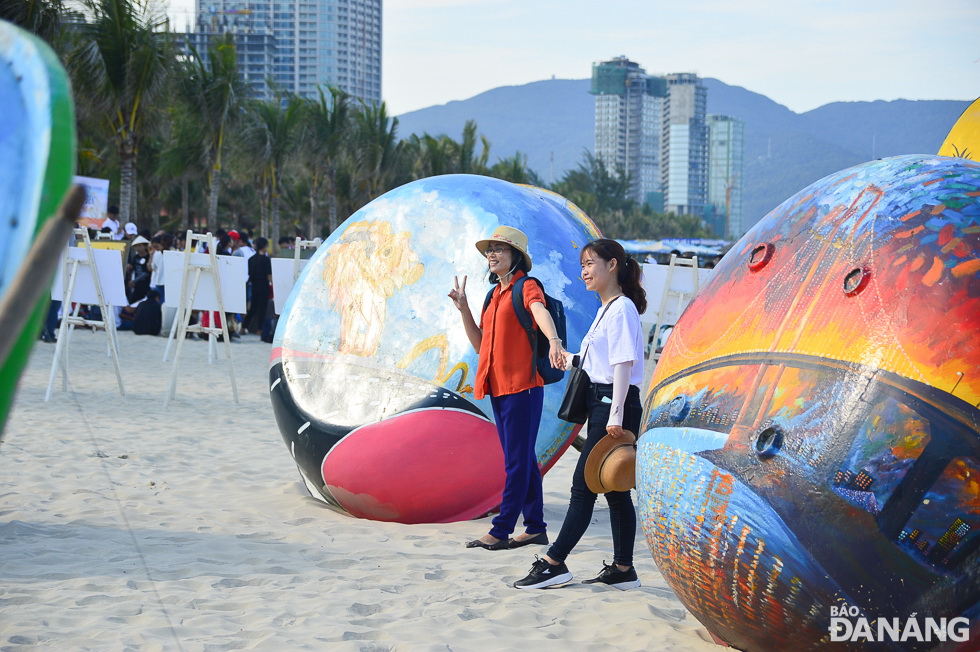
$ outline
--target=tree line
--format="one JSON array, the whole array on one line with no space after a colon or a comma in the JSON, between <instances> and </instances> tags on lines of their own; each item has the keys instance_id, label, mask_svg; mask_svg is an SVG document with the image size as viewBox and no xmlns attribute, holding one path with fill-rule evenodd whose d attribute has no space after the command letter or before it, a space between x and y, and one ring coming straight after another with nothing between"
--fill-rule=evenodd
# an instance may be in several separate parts
<instances>
[{"instance_id":1,"label":"tree line","mask_svg":"<svg viewBox=\"0 0 980 652\"><path fill-rule=\"evenodd\" d=\"M303 234L307 237L325 237L357 209L389 190L413 180L440 174L469 173L546 187L520 152L490 163L490 145L473 121L467 122L458 141L447 135L414 134L399 139L397 118L389 115L385 103L368 104L326 85L310 100L273 87L272 100L256 99L238 73L238 55L232 34L215 37L201 53L170 29L166 16L153 0L80 0L81 11L61 0L0 0L0 17L35 33L51 45L68 71L73 90L78 134L78 175L110 179L111 188L117 188L120 219L151 230L216 229L234 226L249 227L277 242L280 235ZM581 207L607 236L624 239L709 236L700 218L657 213L628 199L629 176L612 169L586 151L580 164L550 187Z\"/></svg>"}]
</instances>

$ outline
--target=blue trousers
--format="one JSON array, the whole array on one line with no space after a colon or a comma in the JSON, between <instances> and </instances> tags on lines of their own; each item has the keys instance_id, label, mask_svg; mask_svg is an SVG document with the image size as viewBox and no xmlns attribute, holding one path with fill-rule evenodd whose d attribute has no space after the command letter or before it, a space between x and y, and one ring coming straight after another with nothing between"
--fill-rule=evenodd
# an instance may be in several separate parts
<instances>
[{"instance_id":1,"label":"blue trousers","mask_svg":"<svg viewBox=\"0 0 980 652\"><path fill-rule=\"evenodd\" d=\"M61 309L62 301L58 300L51 300L48 313L42 331L43 335L52 340L56 338L59 328L58 312Z\"/></svg>"},{"instance_id":2,"label":"blue trousers","mask_svg":"<svg viewBox=\"0 0 980 652\"><path fill-rule=\"evenodd\" d=\"M592 384L589 389L587 438L573 475L569 507L558 536L547 553L554 561L563 562L587 530L591 520L597 495L588 488L584 476L585 464L591 450L606 434L606 424L608 420L611 401L612 385ZM631 567L636 533L636 514L629 491L604 493L609 507L615 564ZM641 423L642 407L637 386L630 386L624 406L623 428L639 436L638 429Z\"/></svg>"},{"instance_id":3,"label":"blue trousers","mask_svg":"<svg viewBox=\"0 0 980 652\"><path fill-rule=\"evenodd\" d=\"M493 519L490 535L499 539L506 539L513 533L519 516L523 513L526 532L535 534L547 531L544 519L542 479L535 452L535 444L541 417L543 401L543 387L537 387L522 392L490 398L504 456L506 477L499 514Z\"/></svg>"}]
</instances>

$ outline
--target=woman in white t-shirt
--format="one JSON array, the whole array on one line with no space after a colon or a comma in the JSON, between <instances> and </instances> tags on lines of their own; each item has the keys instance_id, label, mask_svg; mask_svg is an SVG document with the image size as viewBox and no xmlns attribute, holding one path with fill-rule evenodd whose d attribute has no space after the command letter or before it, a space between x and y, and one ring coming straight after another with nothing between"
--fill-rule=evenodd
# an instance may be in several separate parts
<instances>
[{"instance_id":1,"label":"woman in white t-shirt","mask_svg":"<svg viewBox=\"0 0 980 652\"><path fill-rule=\"evenodd\" d=\"M159 293L161 305L165 300L165 277L163 260L165 251L171 248L173 241L173 237L169 235L156 235L151 240L150 265L151 276L150 287Z\"/></svg>"},{"instance_id":2,"label":"woman in white t-shirt","mask_svg":"<svg viewBox=\"0 0 980 652\"><path fill-rule=\"evenodd\" d=\"M586 357L566 353L566 367L581 365L591 381L588 403L588 430L586 442L573 475L570 503L560 533L546 555L533 563L530 575L515 583L516 588L541 588L567 582L573 578L565 563L565 559L584 534L590 523L597 495L588 488L584 475L586 461L595 444L608 434L615 438L621 437L626 429L636 434L641 422L642 407L639 386L643 379L644 339L639 317L646 309L646 294L641 285L639 264L627 256L622 246L614 240L599 239L585 246L581 253L582 276L587 289L598 293L602 304L582 344ZM613 564L605 565L597 577L585 583L601 583L624 590L641 586L632 563L636 524L636 513L629 491L605 493L609 507L614 549Z\"/></svg>"}]
</instances>

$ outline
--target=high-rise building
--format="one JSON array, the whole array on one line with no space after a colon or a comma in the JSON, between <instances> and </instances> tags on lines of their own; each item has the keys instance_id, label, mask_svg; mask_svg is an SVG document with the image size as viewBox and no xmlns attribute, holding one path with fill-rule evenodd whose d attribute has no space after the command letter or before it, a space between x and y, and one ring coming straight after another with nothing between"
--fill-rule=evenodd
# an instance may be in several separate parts
<instances>
[{"instance_id":1,"label":"high-rise building","mask_svg":"<svg viewBox=\"0 0 980 652\"><path fill-rule=\"evenodd\" d=\"M230 32L235 34L242 74L252 85L257 97L268 99L273 95L267 81L279 89L310 98L316 96L316 86L334 86L369 103L381 103L381 20L382 0L199 0L195 34L187 35L203 56L210 36Z\"/></svg>"},{"instance_id":2,"label":"high-rise building","mask_svg":"<svg viewBox=\"0 0 980 652\"><path fill-rule=\"evenodd\" d=\"M663 104L663 124L661 150L661 175L666 211L678 214L689 214L704 218L708 187L708 130L706 120L707 90L698 76L692 73L679 73L666 75L667 95Z\"/></svg>"},{"instance_id":3,"label":"high-rise building","mask_svg":"<svg viewBox=\"0 0 980 652\"><path fill-rule=\"evenodd\" d=\"M666 82L665 78L648 75L638 64L620 56L608 61L593 64L591 93L595 96L595 155L613 172L623 171L631 177L631 197L637 202L650 204L657 210L662 210L660 158L663 105L666 95Z\"/></svg>"},{"instance_id":4,"label":"high-rise building","mask_svg":"<svg viewBox=\"0 0 980 652\"><path fill-rule=\"evenodd\" d=\"M188 41L207 65L210 40L226 33L232 33L234 37L239 74L249 86L252 98L265 100L272 99L272 94L266 81L273 78L276 49L276 40L269 25L269 29L257 24L244 28L237 26L221 26L218 20L213 20L219 25L216 29L210 24L199 23L199 31L185 34ZM186 55L190 53L186 48L183 38L177 38L176 43L181 53Z\"/></svg>"},{"instance_id":5,"label":"high-rise building","mask_svg":"<svg viewBox=\"0 0 980 652\"><path fill-rule=\"evenodd\" d=\"M705 221L718 238L737 239L744 234L742 218L742 201L744 146L744 122L729 116L708 114L707 119L709 134L708 191L708 204L705 211Z\"/></svg>"}]
</instances>

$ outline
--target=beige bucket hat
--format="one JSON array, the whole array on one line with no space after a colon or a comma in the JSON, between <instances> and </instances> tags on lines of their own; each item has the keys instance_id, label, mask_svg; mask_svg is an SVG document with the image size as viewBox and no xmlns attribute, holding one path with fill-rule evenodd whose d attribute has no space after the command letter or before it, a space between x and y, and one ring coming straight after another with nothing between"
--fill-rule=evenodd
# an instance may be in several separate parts
<instances>
[{"instance_id":1,"label":"beige bucket hat","mask_svg":"<svg viewBox=\"0 0 980 652\"><path fill-rule=\"evenodd\" d=\"M520 251L526 258L528 265L528 271L532 266L532 260L528 250L528 240L527 235L518 229L507 226L499 226L489 238L477 241L475 246L481 254L486 255L486 250L492 242L501 242L509 245Z\"/></svg>"}]
</instances>

